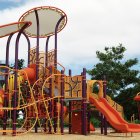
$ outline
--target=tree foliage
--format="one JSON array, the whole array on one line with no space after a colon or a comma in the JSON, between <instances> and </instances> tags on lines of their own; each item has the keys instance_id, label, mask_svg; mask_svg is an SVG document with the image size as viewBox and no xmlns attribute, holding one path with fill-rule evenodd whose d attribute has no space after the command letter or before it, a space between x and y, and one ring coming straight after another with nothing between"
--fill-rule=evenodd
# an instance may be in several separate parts
<instances>
[{"instance_id":1,"label":"tree foliage","mask_svg":"<svg viewBox=\"0 0 140 140\"><path fill-rule=\"evenodd\" d=\"M25 60L23 59L18 59L18 69L21 69L25 66L24 65ZM15 64L11 65L11 68L14 68L15 66Z\"/></svg>"},{"instance_id":2,"label":"tree foliage","mask_svg":"<svg viewBox=\"0 0 140 140\"><path fill-rule=\"evenodd\" d=\"M100 80L104 78L103 77L105 74L107 81L107 93L112 96L114 97L114 95L118 95L119 92L122 92L120 91L126 89L131 85L133 85L134 86L139 80L138 76L139 72L138 70L135 70L131 68L137 64L138 64L138 60L136 58L127 60L123 60L124 54L125 50L126 51L125 47L122 46L122 44L117 45L119 46L113 47L105 47L105 52L103 52L97 51L96 53L98 60L99 58L99 63L98 63L94 66L92 70L88 70L87 72L92 76L92 79Z\"/></svg>"},{"instance_id":3,"label":"tree foliage","mask_svg":"<svg viewBox=\"0 0 140 140\"><path fill-rule=\"evenodd\" d=\"M94 65L93 69L87 71L88 74L92 76L92 79L101 80L102 80L104 75L106 76L107 84L107 94L112 97L116 99L120 104L125 105L125 109L126 107L127 111L131 111L130 110L129 108L135 108L136 111L136 103L134 103L133 98L136 94L138 92L139 78L139 71L132 68L138 64L138 60L137 58L131 59L127 59L129 60L124 59L124 54L126 50L126 48L121 44L117 45L119 46L108 47L105 47L104 52L97 51L96 54L99 61L100 62L95 65ZM130 112L126 115L130 117ZM128 107L128 103L130 103L129 105L130 106ZM126 104L127 102L127 106Z\"/></svg>"},{"instance_id":4,"label":"tree foliage","mask_svg":"<svg viewBox=\"0 0 140 140\"><path fill-rule=\"evenodd\" d=\"M25 63L24 59L18 59L18 69L22 69L24 66L24 61Z\"/></svg>"}]
</instances>

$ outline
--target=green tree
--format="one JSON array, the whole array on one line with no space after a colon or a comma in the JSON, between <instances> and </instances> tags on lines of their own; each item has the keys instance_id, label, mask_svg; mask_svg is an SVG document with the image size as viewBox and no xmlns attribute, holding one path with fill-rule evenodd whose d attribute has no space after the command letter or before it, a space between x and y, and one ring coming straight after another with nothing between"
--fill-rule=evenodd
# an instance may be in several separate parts
<instances>
[{"instance_id":1,"label":"green tree","mask_svg":"<svg viewBox=\"0 0 140 140\"><path fill-rule=\"evenodd\" d=\"M138 110L136 101L134 101L134 97L136 96L136 93L138 93L140 88L140 86L135 86L133 87L127 88L126 90L122 90L121 92L114 100L118 103L122 105L124 109L124 113L127 119L130 120L132 115L135 114L135 119L138 119Z\"/></svg>"},{"instance_id":2,"label":"green tree","mask_svg":"<svg viewBox=\"0 0 140 140\"><path fill-rule=\"evenodd\" d=\"M25 60L23 59L18 59L18 69L21 69L25 66L24 65ZM12 63L11 68L14 68L15 67L15 63L14 66Z\"/></svg>"},{"instance_id":3,"label":"green tree","mask_svg":"<svg viewBox=\"0 0 140 140\"><path fill-rule=\"evenodd\" d=\"M130 111L128 106L130 106L136 110L136 105L133 100L133 98L136 94L137 90L136 91L136 86L138 86L139 80L139 71L132 68L138 64L138 60L137 58L131 59L127 59L129 60L124 59L124 54L126 50L126 48L121 44L117 45L119 46L113 47L105 47L104 52L97 51L96 54L99 61L100 62L95 65L94 65L93 69L87 71L87 73L91 75L93 80L94 79L99 80L103 79L104 74L106 76L107 84L107 94L113 98L115 98L120 104L124 105L125 101L127 100L127 106L125 103L125 108L128 110L126 111ZM130 112L126 115L130 117ZM131 104L128 105L128 102L129 103Z\"/></svg>"},{"instance_id":4,"label":"green tree","mask_svg":"<svg viewBox=\"0 0 140 140\"><path fill-rule=\"evenodd\" d=\"M18 69L22 69L24 66L24 64L25 60L23 59L18 59Z\"/></svg>"}]
</instances>

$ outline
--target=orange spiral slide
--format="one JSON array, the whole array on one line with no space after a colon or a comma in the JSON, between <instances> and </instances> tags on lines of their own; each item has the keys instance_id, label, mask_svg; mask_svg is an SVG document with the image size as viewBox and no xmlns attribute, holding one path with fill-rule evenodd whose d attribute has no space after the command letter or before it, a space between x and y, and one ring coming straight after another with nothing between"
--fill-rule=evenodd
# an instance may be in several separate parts
<instances>
[{"instance_id":1,"label":"orange spiral slide","mask_svg":"<svg viewBox=\"0 0 140 140\"><path fill-rule=\"evenodd\" d=\"M25 81L26 79L27 81L27 75L28 77L28 78L31 84L33 84L35 82L36 78L36 64L30 64L28 67L21 70L21 75Z\"/></svg>"},{"instance_id":2,"label":"orange spiral slide","mask_svg":"<svg viewBox=\"0 0 140 140\"><path fill-rule=\"evenodd\" d=\"M125 133L130 132L140 132L140 125L138 124L134 124L126 122L119 113L119 111L118 113L115 109L110 106L106 99L102 98L98 99L100 100L94 98L90 93L89 99L90 103L95 105L98 110L105 116L110 124L116 129L120 131Z\"/></svg>"}]
</instances>

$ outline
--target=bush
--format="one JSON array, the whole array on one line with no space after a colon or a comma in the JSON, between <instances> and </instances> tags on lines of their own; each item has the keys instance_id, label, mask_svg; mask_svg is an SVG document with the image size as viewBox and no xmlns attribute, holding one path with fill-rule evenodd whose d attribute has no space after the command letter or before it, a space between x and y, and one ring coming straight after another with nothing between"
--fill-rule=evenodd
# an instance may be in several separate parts
<instances>
[{"instance_id":1,"label":"bush","mask_svg":"<svg viewBox=\"0 0 140 140\"><path fill-rule=\"evenodd\" d=\"M100 121L97 119L93 117L91 117L90 121L94 126L95 127L100 127Z\"/></svg>"},{"instance_id":2,"label":"bush","mask_svg":"<svg viewBox=\"0 0 140 140\"><path fill-rule=\"evenodd\" d=\"M135 122L136 124L140 124L140 120L136 119Z\"/></svg>"}]
</instances>

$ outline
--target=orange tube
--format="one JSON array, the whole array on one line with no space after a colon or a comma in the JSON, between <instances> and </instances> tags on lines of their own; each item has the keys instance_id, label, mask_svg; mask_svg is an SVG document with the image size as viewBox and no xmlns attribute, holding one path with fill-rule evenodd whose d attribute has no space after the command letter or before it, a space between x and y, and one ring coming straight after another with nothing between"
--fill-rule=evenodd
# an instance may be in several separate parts
<instances>
[{"instance_id":1,"label":"orange tube","mask_svg":"<svg viewBox=\"0 0 140 140\"><path fill-rule=\"evenodd\" d=\"M36 79L36 72L35 69L36 69L36 65L34 65L33 64L28 66L30 66L21 70L21 75L24 78L24 80L27 80L27 76L28 76L28 79L29 79L30 83L34 83ZM27 75L27 76L26 75Z\"/></svg>"},{"instance_id":2,"label":"orange tube","mask_svg":"<svg viewBox=\"0 0 140 140\"><path fill-rule=\"evenodd\" d=\"M23 70L24 72L22 73L25 80L26 78L27 80L26 75L27 74L29 80L34 79L35 75L35 72L33 68L24 68ZM23 73L25 72L26 74Z\"/></svg>"}]
</instances>

